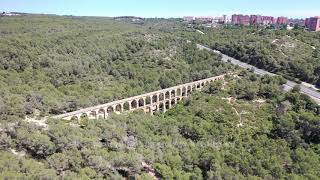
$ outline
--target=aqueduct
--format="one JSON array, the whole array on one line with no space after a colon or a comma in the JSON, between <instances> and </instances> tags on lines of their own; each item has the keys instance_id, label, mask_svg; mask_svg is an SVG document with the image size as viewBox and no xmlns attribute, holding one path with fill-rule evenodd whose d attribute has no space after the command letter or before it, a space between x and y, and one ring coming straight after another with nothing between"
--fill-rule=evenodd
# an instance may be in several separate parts
<instances>
[{"instance_id":1,"label":"aqueduct","mask_svg":"<svg viewBox=\"0 0 320 180\"><path fill-rule=\"evenodd\" d=\"M225 74L223 75L217 76L188 83L164 89L140 95L99 105L67 113L55 116L52 118L59 119L64 119L68 120L75 119L79 119L85 117L92 119L96 119L101 118L106 119L110 114L115 113L119 114L126 111L134 111L140 109L147 113L153 113L157 111L164 112L169 109L178 102L189 95L192 91L197 90L201 90L205 85L214 81L224 79Z\"/></svg>"}]
</instances>

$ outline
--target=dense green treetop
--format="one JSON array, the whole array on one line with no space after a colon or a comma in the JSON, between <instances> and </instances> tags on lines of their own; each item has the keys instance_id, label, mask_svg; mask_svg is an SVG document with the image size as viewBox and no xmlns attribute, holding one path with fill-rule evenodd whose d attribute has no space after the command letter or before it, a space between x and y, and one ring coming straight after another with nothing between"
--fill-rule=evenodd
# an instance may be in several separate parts
<instances>
[{"instance_id":1,"label":"dense green treetop","mask_svg":"<svg viewBox=\"0 0 320 180\"><path fill-rule=\"evenodd\" d=\"M261 27L247 27L228 26L214 29L201 29L206 33L203 35L192 33L185 34L186 36L193 37L196 42L202 43L220 51L228 55L263 69L280 74L291 80L308 82L316 85L320 87L320 32L309 32L302 29L295 29L290 31L286 30Z\"/></svg>"},{"instance_id":2,"label":"dense green treetop","mask_svg":"<svg viewBox=\"0 0 320 180\"><path fill-rule=\"evenodd\" d=\"M22 116L32 113L35 109L40 110L43 115L50 114L57 114L132 96L172 86L221 74L232 70L232 66L221 63L219 56L203 51L198 51L195 45L168 32L163 32L163 28L174 29L182 26L174 25L172 21L156 20L147 20L145 25L136 25L113 20L108 18L88 18L49 16L25 16L21 17L10 17L0 18L0 23L6 25L0 27L0 113L0 117L10 120L11 116Z\"/></svg>"}]
</instances>

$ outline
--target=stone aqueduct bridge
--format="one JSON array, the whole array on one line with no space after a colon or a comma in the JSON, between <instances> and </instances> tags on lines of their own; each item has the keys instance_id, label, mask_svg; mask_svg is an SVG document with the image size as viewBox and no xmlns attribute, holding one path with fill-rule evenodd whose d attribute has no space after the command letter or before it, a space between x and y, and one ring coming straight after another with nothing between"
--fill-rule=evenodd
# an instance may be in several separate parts
<instances>
[{"instance_id":1,"label":"stone aqueduct bridge","mask_svg":"<svg viewBox=\"0 0 320 180\"><path fill-rule=\"evenodd\" d=\"M169 109L178 102L189 95L192 91L196 90L200 90L207 84L212 82L216 80L220 80L224 79L225 74L222 75L205 79L184 84L144 94L120 100L115 101L108 103L87 108L76 111L55 116L52 118L59 119L63 119L67 120L78 119L85 117L92 119L102 118L106 119L110 114L115 113L119 114L126 111L134 111L140 109L147 113L153 113L157 111L165 112L168 108Z\"/></svg>"}]
</instances>

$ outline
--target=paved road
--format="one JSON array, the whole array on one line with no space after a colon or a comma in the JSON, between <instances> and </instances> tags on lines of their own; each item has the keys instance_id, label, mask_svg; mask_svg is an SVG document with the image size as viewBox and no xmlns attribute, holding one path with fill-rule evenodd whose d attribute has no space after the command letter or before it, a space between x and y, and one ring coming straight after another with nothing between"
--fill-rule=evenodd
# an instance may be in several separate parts
<instances>
[{"instance_id":1,"label":"paved road","mask_svg":"<svg viewBox=\"0 0 320 180\"><path fill-rule=\"evenodd\" d=\"M249 64L245 63L233 58L221 53L220 51L214 50L199 44L197 44L197 47L200 49L205 49L209 51L214 52L218 54L222 55L222 61L227 62L229 62L235 65L237 65L243 68L248 69L253 69L256 74L262 75L266 75L275 76L276 74L271 73L261 69L255 67ZM287 91L291 90L294 86L299 85L301 88L301 92L309 96L313 99L319 104L320 104L320 93L315 90L308 87L304 85L298 84L292 81L287 81L286 85L285 83L284 86L284 90Z\"/></svg>"}]
</instances>

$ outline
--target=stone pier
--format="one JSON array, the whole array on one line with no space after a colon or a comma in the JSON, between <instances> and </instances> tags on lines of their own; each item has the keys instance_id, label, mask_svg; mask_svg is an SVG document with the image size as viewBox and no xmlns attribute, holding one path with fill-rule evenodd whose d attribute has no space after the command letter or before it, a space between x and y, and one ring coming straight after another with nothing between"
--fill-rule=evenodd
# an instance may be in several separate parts
<instances>
[{"instance_id":1,"label":"stone pier","mask_svg":"<svg viewBox=\"0 0 320 180\"><path fill-rule=\"evenodd\" d=\"M98 118L106 119L110 114L115 113L119 114L123 112L134 111L140 109L147 113L153 113L158 111L165 112L180 101L190 95L191 91L200 90L206 85L214 81L224 79L225 74L219 76L213 77L180 85L156 91L120 100L83 109L78 110L73 112L63 114L52 117L56 119L61 119L70 120L84 118L86 117L90 119L100 119Z\"/></svg>"}]
</instances>

